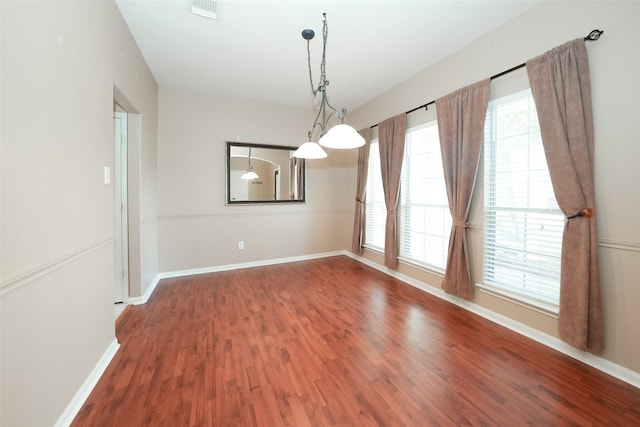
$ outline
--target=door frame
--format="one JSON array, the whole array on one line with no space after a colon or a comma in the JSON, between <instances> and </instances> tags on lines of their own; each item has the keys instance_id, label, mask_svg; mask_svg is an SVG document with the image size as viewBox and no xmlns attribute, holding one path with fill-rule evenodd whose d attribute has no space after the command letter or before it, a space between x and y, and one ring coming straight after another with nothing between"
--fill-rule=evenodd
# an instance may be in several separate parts
<instances>
[{"instance_id":1,"label":"door frame","mask_svg":"<svg viewBox=\"0 0 640 427\"><path fill-rule=\"evenodd\" d=\"M129 241L128 218L128 164L128 140L127 136L128 126L128 113L115 102L115 108L113 120L114 124L114 235L115 258L114 267L114 303L127 303L129 298Z\"/></svg>"}]
</instances>

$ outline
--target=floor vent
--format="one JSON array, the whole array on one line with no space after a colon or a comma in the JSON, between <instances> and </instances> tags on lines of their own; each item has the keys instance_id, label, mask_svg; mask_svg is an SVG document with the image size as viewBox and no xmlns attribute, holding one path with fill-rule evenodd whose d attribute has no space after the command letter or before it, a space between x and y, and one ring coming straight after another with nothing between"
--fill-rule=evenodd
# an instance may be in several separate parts
<instances>
[{"instance_id":1,"label":"floor vent","mask_svg":"<svg viewBox=\"0 0 640 427\"><path fill-rule=\"evenodd\" d=\"M191 13L207 18L212 19L217 19L217 15L216 11L217 5L217 0L191 0Z\"/></svg>"}]
</instances>

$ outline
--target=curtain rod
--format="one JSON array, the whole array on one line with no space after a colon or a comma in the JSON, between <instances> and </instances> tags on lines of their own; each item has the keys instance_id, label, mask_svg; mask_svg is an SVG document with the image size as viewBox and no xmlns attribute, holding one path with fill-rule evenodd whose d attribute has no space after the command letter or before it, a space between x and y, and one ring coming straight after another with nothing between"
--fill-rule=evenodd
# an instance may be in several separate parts
<instances>
[{"instance_id":1,"label":"curtain rod","mask_svg":"<svg viewBox=\"0 0 640 427\"><path fill-rule=\"evenodd\" d=\"M604 32L604 30L593 29L588 35L584 37L584 41L597 41ZM509 69L496 74L491 76L490 80L496 79L526 66L526 63L522 63ZM429 102L414 108L405 112L409 114L422 109L428 109L428 106L435 104L435 100ZM369 127L372 129L378 126L378 124L375 124Z\"/></svg>"}]
</instances>

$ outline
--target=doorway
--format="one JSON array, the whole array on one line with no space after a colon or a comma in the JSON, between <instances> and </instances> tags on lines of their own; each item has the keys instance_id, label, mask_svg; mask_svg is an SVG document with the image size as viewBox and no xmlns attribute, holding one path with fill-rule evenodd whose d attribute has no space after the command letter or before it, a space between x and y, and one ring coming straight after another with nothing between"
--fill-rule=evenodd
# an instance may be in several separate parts
<instances>
[{"instance_id":1,"label":"doorway","mask_svg":"<svg viewBox=\"0 0 640 427\"><path fill-rule=\"evenodd\" d=\"M127 112L115 102L114 118L114 206L115 228L114 232L115 240L114 303L119 304L127 303L129 295L129 270L128 253L129 235L128 230L127 175L128 144L127 135Z\"/></svg>"}]
</instances>

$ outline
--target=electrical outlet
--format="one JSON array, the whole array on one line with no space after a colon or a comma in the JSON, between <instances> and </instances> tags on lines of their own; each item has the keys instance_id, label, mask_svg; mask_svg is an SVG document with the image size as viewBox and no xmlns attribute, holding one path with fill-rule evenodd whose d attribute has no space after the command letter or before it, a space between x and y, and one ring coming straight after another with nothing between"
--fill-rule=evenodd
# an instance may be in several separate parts
<instances>
[{"instance_id":1,"label":"electrical outlet","mask_svg":"<svg viewBox=\"0 0 640 427\"><path fill-rule=\"evenodd\" d=\"M238 241L238 250L244 250L244 241Z\"/></svg>"}]
</instances>

